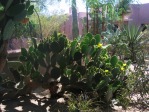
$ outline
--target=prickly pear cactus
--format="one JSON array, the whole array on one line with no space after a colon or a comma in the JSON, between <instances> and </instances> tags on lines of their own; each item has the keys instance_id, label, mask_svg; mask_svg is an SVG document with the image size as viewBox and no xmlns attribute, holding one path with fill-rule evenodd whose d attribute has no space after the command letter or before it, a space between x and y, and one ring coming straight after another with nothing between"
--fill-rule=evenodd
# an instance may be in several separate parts
<instances>
[{"instance_id":1,"label":"prickly pear cactus","mask_svg":"<svg viewBox=\"0 0 149 112\"><path fill-rule=\"evenodd\" d=\"M15 24L13 21L13 20L10 19L7 23L4 29L4 33L3 34L4 40L6 40L10 39L15 29L14 23Z\"/></svg>"},{"instance_id":2,"label":"prickly pear cactus","mask_svg":"<svg viewBox=\"0 0 149 112\"><path fill-rule=\"evenodd\" d=\"M67 65L66 62L67 62L66 58L63 54L66 50L67 45L68 47L68 41L64 35L60 34L56 34L54 38L54 35L50 38L45 39L41 40L39 44L38 45L35 39L32 39L33 45L27 50L24 48L21 49L21 55L19 58L20 60L23 64L19 67L18 71L21 75L22 73L24 78L28 76L30 79L31 80L41 85L43 88L48 89L52 89L51 85L51 83L56 82L57 82L57 79L62 75L64 70L63 70L66 66ZM51 90L51 91L52 92L54 90Z\"/></svg>"},{"instance_id":3,"label":"prickly pear cactus","mask_svg":"<svg viewBox=\"0 0 149 112\"><path fill-rule=\"evenodd\" d=\"M0 28L4 30L1 31L2 37L1 35L0 40L6 40L10 39L13 33L15 28L15 24L19 22L26 23L30 20L26 17L28 16L32 14L33 14L34 6L30 4L30 1L29 0L27 1L23 0L19 1L15 0L3 0L0 2L3 8L0 9Z\"/></svg>"},{"instance_id":4,"label":"prickly pear cactus","mask_svg":"<svg viewBox=\"0 0 149 112\"><path fill-rule=\"evenodd\" d=\"M19 22L23 23L27 23L29 21L28 16L32 14L33 12L34 6L30 4L30 0L1 0L0 3L0 31L1 29L0 34L0 54L2 54L4 55L0 57L1 61L0 60L1 69L0 67L0 72L2 71L5 65L6 60L7 56L7 48L6 50L8 43L8 41L12 36L14 32L15 28L15 24L17 24ZM14 82L17 83L18 83L19 86L18 86L20 89L19 85L20 86L23 87L25 86L22 83ZM20 79L20 82L22 81L23 82L22 80L24 77ZM21 76L21 74L19 73L17 75L19 74L20 78ZM28 66L27 63L25 66L29 67ZM8 83L10 82L6 82L6 86ZM4 82L4 81L5 80L1 81ZM26 72L25 74L27 74ZM17 89L19 89L17 88L15 88ZM14 85L13 86L14 88Z\"/></svg>"},{"instance_id":5,"label":"prickly pear cactus","mask_svg":"<svg viewBox=\"0 0 149 112\"><path fill-rule=\"evenodd\" d=\"M58 83L62 84L61 92L67 91L72 92L76 94L83 92L96 92L97 95L96 98L106 103L110 104L111 100L115 98L122 93L122 89L126 88L125 79L126 75L125 74L128 67L129 63L125 63L119 60L117 56L112 56L108 55L108 46L110 45L103 46L102 41L99 35L93 35L89 33L80 39L72 40L74 41L69 41L64 35L55 33L49 38L44 39L37 43L35 39L32 39L33 43L31 47L27 50L23 48L21 50L20 62L22 63L17 70L15 74L16 80L18 80L18 88L27 88L27 86L32 85L31 82L35 84L37 88L39 85L46 89L50 90L52 96L58 94ZM19 81L19 76L20 76L23 80Z\"/></svg>"}]
</instances>

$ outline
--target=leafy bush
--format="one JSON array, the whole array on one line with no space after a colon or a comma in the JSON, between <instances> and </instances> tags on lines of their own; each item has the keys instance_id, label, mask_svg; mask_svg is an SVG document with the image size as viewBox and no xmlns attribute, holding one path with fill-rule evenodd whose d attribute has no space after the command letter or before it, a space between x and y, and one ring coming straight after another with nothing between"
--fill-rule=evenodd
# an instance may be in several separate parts
<instances>
[{"instance_id":1,"label":"leafy bush","mask_svg":"<svg viewBox=\"0 0 149 112\"><path fill-rule=\"evenodd\" d=\"M141 109L141 110L149 108L148 107L148 102L149 104L148 100L149 96L148 97L149 83L149 78L148 65L146 64L138 64L138 63L134 65L134 70L132 70L130 75L128 77L127 83L130 93L130 97L131 101L134 105L136 107Z\"/></svg>"},{"instance_id":2,"label":"leafy bush","mask_svg":"<svg viewBox=\"0 0 149 112\"><path fill-rule=\"evenodd\" d=\"M127 92L129 92L130 96L130 100L131 98L134 104L138 106L138 104L145 108L147 107L145 107L147 104L147 100L145 100L149 97L147 96L148 84L148 66L146 62L145 63L146 59L147 51L146 52L147 46L148 40L149 40L147 36L147 32L142 32L142 27L130 26L130 25L128 26L124 26L121 30L119 29L118 28L116 32L107 32L103 34L106 34L105 37L104 41L109 44L111 44L111 46L109 51L111 54L112 55L116 55L120 57L118 58L125 60L130 59L136 64L132 64L131 68L135 68L130 71L129 70L129 75L127 79L127 85L129 89L129 91L126 90L125 89L123 93L124 97L121 97L120 100L126 96L127 96L128 93ZM128 105L128 103L127 98L125 101L121 102L122 104L120 105ZM135 100L134 101L134 97L135 95L135 99L137 98L137 100ZM126 91L127 94L126 95L125 96L125 91Z\"/></svg>"}]
</instances>

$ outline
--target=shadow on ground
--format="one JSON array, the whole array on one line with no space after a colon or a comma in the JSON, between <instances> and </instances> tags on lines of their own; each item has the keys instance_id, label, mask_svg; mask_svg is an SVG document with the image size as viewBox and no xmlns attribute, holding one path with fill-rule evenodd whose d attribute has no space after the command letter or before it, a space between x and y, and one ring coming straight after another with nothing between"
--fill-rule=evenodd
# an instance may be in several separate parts
<instances>
[{"instance_id":1,"label":"shadow on ground","mask_svg":"<svg viewBox=\"0 0 149 112\"><path fill-rule=\"evenodd\" d=\"M65 103L59 103L58 104L57 99L50 99L45 97L41 98L39 98L32 94L33 95L25 96L21 96L15 99L11 100L2 100L0 103L0 107L2 111L3 112L68 112L67 109L67 107Z\"/></svg>"}]
</instances>

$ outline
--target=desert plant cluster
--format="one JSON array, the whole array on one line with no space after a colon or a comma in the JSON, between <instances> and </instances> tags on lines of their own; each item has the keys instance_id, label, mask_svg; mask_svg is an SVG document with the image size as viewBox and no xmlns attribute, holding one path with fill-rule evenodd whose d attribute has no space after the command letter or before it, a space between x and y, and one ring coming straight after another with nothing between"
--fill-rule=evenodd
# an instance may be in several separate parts
<instances>
[{"instance_id":1,"label":"desert plant cluster","mask_svg":"<svg viewBox=\"0 0 149 112\"><path fill-rule=\"evenodd\" d=\"M148 28L143 26L128 25L123 23L121 18L117 18L120 22L119 27L116 27L113 21L116 16L121 16L127 12L126 7L115 11L115 8L122 7L124 1L115 7L114 8L112 2L108 3L104 2L96 3L90 0L85 4L91 9L89 14L92 20L90 29L87 22L84 29L87 29L83 36L78 36L77 32L71 41L62 33L57 33L61 30L58 27L67 19L66 15L52 16L51 18L47 18L42 15L43 19L40 19L36 9L30 0L20 0L19 2L16 0L2 0L0 3L0 96L1 94L0 101L5 101L15 99L21 96L26 96L31 95L34 90L41 88L44 90L49 90L50 99L55 99L63 97L66 101L65 105L67 106L66 112L109 112L113 111L114 106L121 106L125 111L129 106L138 108L142 111L147 110L149 102L148 101L149 82L148 43ZM30 44L28 48L22 48L19 56L11 62L7 57L7 49L8 41L15 36L19 37L24 36L30 38ZM35 11L37 13L39 24L35 20L34 16L29 18ZM41 22L42 20L52 26L49 27L44 24L43 30ZM53 20L57 21L61 16L61 21L52 23ZM74 26L72 31L78 31ZM97 9L102 6L103 11ZM128 0L124 5L128 5ZM75 8L76 3L72 6ZM102 23L98 23L101 19ZM73 25L77 25L74 22Z\"/></svg>"}]
</instances>

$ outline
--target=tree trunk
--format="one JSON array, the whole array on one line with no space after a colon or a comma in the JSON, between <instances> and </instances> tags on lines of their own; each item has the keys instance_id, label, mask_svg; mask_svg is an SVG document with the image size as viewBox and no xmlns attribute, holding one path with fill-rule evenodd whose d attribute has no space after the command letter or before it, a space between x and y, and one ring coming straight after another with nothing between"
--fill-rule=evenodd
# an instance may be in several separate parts
<instances>
[{"instance_id":1,"label":"tree trunk","mask_svg":"<svg viewBox=\"0 0 149 112\"><path fill-rule=\"evenodd\" d=\"M102 31L101 32L105 31L105 19L103 11L102 13Z\"/></svg>"},{"instance_id":2,"label":"tree trunk","mask_svg":"<svg viewBox=\"0 0 149 112\"><path fill-rule=\"evenodd\" d=\"M78 37L79 35L78 22L77 13L76 4L76 0L72 0L72 21L73 19L72 24L72 35L73 39Z\"/></svg>"},{"instance_id":3,"label":"tree trunk","mask_svg":"<svg viewBox=\"0 0 149 112\"><path fill-rule=\"evenodd\" d=\"M6 41L3 41L3 43L0 49L1 49L0 52L0 72L1 74L4 68L6 63L7 53L8 40L4 40Z\"/></svg>"},{"instance_id":4,"label":"tree trunk","mask_svg":"<svg viewBox=\"0 0 149 112\"><path fill-rule=\"evenodd\" d=\"M89 26L88 28L89 25L88 22L88 7L86 3L86 32L88 33Z\"/></svg>"},{"instance_id":5,"label":"tree trunk","mask_svg":"<svg viewBox=\"0 0 149 112\"><path fill-rule=\"evenodd\" d=\"M94 9L93 16L94 14L93 19L93 32L94 36L95 34L96 29L95 31L96 24L95 26L96 22L96 16L95 11Z\"/></svg>"},{"instance_id":6,"label":"tree trunk","mask_svg":"<svg viewBox=\"0 0 149 112\"><path fill-rule=\"evenodd\" d=\"M96 28L95 33L96 34L100 33L99 32L99 19L98 14L99 8L97 7L95 11L95 15L96 21L95 26L96 24L95 30Z\"/></svg>"},{"instance_id":7,"label":"tree trunk","mask_svg":"<svg viewBox=\"0 0 149 112\"><path fill-rule=\"evenodd\" d=\"M124 24L124 19L125 13L122 13L121 18L120 25L120 27L121 29Z\"/></svg>"}]
</instances>

